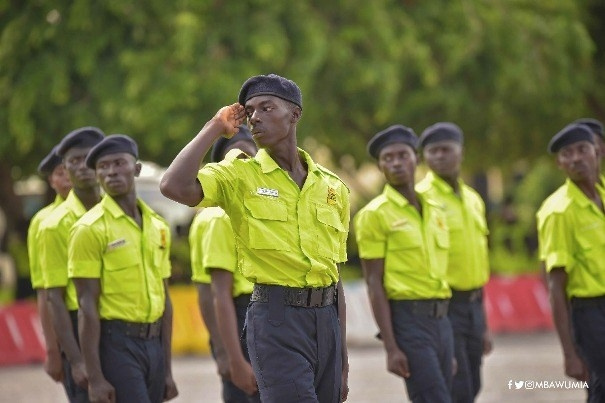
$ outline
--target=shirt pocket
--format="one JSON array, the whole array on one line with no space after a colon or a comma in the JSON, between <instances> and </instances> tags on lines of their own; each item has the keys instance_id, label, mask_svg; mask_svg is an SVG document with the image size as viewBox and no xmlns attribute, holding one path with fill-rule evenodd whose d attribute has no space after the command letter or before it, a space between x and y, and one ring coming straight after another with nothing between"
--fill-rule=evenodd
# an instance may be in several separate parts
<instances>
[{"instance_id":1,"label":"shirt pocket","mask_svg":"<svg viewBox=\"0 0 605 403\"><path fill-rule=\"evenodd\" d=\"M244 205L247 211L247 217L249 245L251 249L289 251L290 247L286 241L293 235L288 233L288 214L286 205L282 201L266 198L259 198L255 199L244 199Z\"/></svg>"},{"instance_id":2,"label":"shirt pocket","mask_svg":"<svg viewBox=\"0 0 605 403\"><path fill-rule=\"evenodd\" d=\"M340 219L339 212L334 208L322 206L316 206L316 216L317 220L320 224L317 229L317 251L320 256L336 261L340 261L340 253L342 238L342 234L346 231Z\"/></svg>"},{"instance_id":3,"label":"shirt pocket","mask_svg":"<svg viewBox=\"0 0 605 403\"><path fill-rule=\"evenodd\" d=\"M409 230L399 230L391 232L388 237L387 242L387 250L392 251L411 249L417 249L422 247L422 236L419 231L411 229Z\"/></svg>"},{"instance_id":4,"label":"shirt pocket","mask_svg":"<svg viewBox=\"0 0 605 403\"><path fill-rule=\"evenodd\" d=\"M142 285L139 275L141 263L139 253L130 248L122 248L106 253L103 259L103 269L102 282L103 292L108 294L115 293L127 293L136 292Z\"/></svg>"},{"instance_id":5,"label":"shirt pocket","mask_svg":"<svg viewBox=\"0 0 605 403\"><path fill-rule=\"evenodd\" d=\"M595 273L603 273L605 257L605 225L599 223L595 223L579 227L577 231L577 240L579 248L579 251L575 254L574 259L581 263L589 271Z\"/></svg>"}]
</instances>

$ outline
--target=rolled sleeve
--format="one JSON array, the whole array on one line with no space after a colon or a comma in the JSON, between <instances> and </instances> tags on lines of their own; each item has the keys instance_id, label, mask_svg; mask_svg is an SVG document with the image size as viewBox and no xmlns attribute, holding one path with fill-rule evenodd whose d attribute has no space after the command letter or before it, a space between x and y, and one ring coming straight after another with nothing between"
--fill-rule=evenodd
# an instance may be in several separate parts
<instances>
[{"instance_id":1,"label":"rolled sleeve","mask_svg":"<svg viewBox=\"0 0 605 403\"><path fill-rule=\"evenodd\" d=\"M66 238L61 232L59 228L43 228L39 235L40 253L39 261L41 262L42 272L43 288L66 287L68 282L67 269L67 242Z\"/></svg>"},{"instance_id":2,"label":"rolled sleeve","mask_svg":"<svg viewBox=\"0 0 605 403\"><path fill-rule=\"evenodd\" d=\"M68 274L70 278L100 278L102 267L102 255L104 251L103 243L90 227L81 225L76 225L72 230L70 234L68 252Z\"/></svg>"},{"instance_id":3,"label":"rolled sleeve","mask_svg":"<svg viewBox=\"0 0 605 403\"><path fill-rule=\"evenodd\" d=\"M205 272L209 274L209 269L216 268L223 269L233 273L237 267L236 250L234 236L231 223L227 215L220 217L214 217L209 221L207 229L202 235L201 239L202 245L202 250L207 252L202 254L202 267Z\"/></svg>"},{"instance_id":4,"label":"rolled sleeve","mask_svg":"<svg viewBox=\"0 0 605 403\"><path fill-rule=\"evenodd\" d=\"M220 163L210 163L203 167L198 173L197 178L202 186L204 197L198 206L199 207L219 206L225 209L225 204L229 199L228 194L232 188L231 185L237 176L234 172L232 161L223 161Z\"/></svg>"},{"instance_id":5,"label":"rolled sleeve","mask_svg":"<svg viewBox=\"0 0 605 403\"><path fill-rule=\"evenodd\" d=\"M560 214L553 213L546 217L539 232L540 242L540 255L545 258L546 268L548 272L555 267L568 267L572 265L572 259L568 252L570 250L570 240L571 230L566 227L565 217Z\"/></svg>"},{"instance_id":6,"label":"rolled sleeve","mask_svg":"<svg viewBox=\"0 0 605 403\"><path fill-rule=\"evenodd\" d=\"M359 256L364 259L375 259L384 258L386 255L386 241L385 232L380 230L379 227L380 218L368 211L362 211L359 212L354 221L357 244L358 244Z\"/></svg>"}]
</instances>

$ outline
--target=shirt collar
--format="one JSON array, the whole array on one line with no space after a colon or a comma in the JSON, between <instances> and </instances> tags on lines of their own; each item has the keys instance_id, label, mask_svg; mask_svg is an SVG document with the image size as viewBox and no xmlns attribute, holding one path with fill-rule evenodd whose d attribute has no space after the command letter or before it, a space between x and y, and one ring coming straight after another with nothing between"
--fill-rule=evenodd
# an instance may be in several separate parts
<instances>
[{"instance_id":1,"label":"shirt collar","mask_svg":"<svg viewBox=\"0 0 605 403\"><path fill-rule=\"evenodd\" d=\"M254 158L260 165L263 173L268 173L277 169L281 169L279 166L272 158L266 150L261 148L257 153ZM308 168L308 172L314 172L318 170L317 166L308 153L301 149L297 148L299 154L303 159L306 163Z\"/></svg>"},{"instance_id":2,"label":"shirt collar","mask_svg":"<svg viewBox=\"0 0 605 403\"><path fill-rule=\"evenodd\" d=\"M582 207L586 207L592 203L588 198L571 179L567 178L566 180L567 190L567 196L573 201Z\"/></svg>"},{"instance_id":3,"label":"shirt collar","mask_svg":"<svg viewBox=\"0 0 605 403\"><path fill-rule=\"evenodd\" d=\"M71 210L79 217L86 213L86 209L80 200L76 195L73 189L71 189L67 197L64 202L69 209Z\"/></svg>"},{"instance_id":4,"label":"shirt collar","mask_svg":"<svg viewBox=\"0 0 605 403\"><path fill-rule=\"evenodd\" d=\"M117 203L113 198L108 195L104 195L101 202L105 210L109 212L115 218L121 217L126 215L124 211ZM145 216L149 213L150 209L140 198L137 198L137 205L141 210L141 215Z\"/></svg>"},{"instance_id":5,"label":"shirt collar","mask_svg":"<svg viewBox=\"0 0 605 403\"><path fill-rule=\"evenodd\" d=\"M389 200L401 207L404 207L409 204L409 201L399 192L393 187L389 184L386 184L383 191L383 195Z\"/></svg>"},{"instance_id":6,"label":"shirt collar","mask_svg":"<svg viewBox=\"0 0 605 403\"><path fill-rule=\"evenodd\" d=\"M432 171L429 171L426 175L428 179L440 192L448 194L454 194L454 190L447 182L437 175ZM458 179L458 183L461 193L463 189L463 181L460 179Z\"/></svg>"}]
</instances>

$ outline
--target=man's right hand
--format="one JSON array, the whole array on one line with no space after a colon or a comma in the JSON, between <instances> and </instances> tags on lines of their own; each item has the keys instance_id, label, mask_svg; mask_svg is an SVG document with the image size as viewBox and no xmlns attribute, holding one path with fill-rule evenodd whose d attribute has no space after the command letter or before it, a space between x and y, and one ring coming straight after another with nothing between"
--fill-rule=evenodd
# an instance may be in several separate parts
<instances>
[{"instance_id":1,"label":"man's right hand","mask_svg":"<svg viewBox=\"0 0 605 403\"><path fill-rule=\"evenodd\" d=\"M250 364L246 361L244 361L231 368L231 380L238 388L242 390L248 395L252 395L258 392L258 388L255 376L252 368Z\"/></svg>"},{"instance_id":2,"label":"man's right hand","mask_svg":"<svg viewBox=\"0 0 605 403\"><path fill-rule=\"evenodd\" d=\"M570 377L580 381L589 381L589 375L588 370L583 360L575 353L572 353L568 356L564 356L565 374Z\"/></svg>"},{"instance_id":3,"label":"man's right hand","mask_svg":"<svg viewBox=\"0 0 605 403\"><path fill-rule=\"evenodd\" d=\"M398 376L405 378L409 378L410 374L407 357L399 348L395 348L386 351L387 359L387 367L388 371Z\"/></svg>"},{"instance_id":4,"label":"man's right hand","mask_svg":"<svg viewBox=\"0 0 605 403\"><path fill-rule=\"evenodd\" d=\"M44 364L44 369L47 374L56 382L61 382L63 379L63 368L61 355L58 350L48 350Z\"/></svg>"},{"instance_id":5,"label":"man's right hand","mask_svg":"<svg viewBox=\"0 0 605 403\"><path fill-rule=\"evenodd\" d=\"M221 378L228 379L226 380L231 380L231 375L230 371L228 358L226 353L222 347L215 350L215 358L217 365L218 372Z\"/></svg>"},{"instance_id":6,"label":"man's right hand","mask_svg":"<svg viewBox=\"0 0 605 403\"><path fill-rule=\"evenodd\" d=\"M239 129L238 127L245 121L246 117L245 110L243 106L238 103L234 103L234 104L227 106L222 107L216 114L214 118L216 121L223 125L223 136L227 138L231 138L237 133Z\"/></svg>"},{"instance_id":7,"label":"man's right hand","mask_svg":"<svg viewBox=\"0 0 605 403\"><path fill-rule=\"evenodd\" d=\"M91 403L115 403L116 400L114 387L106 380L104 378L95 382L91 382L88 389L89 399Z\"/></svg>"},{"instance_id":8,"label":"man's right hand","mask_svg":"<svg viewBox=\"0 0 605 403\"><path fill-rule=\"evenodd\" d=\"M74 381L78 386L85 390L89 389L88 388L88 377L85 366L83 361L79 362L71 365L71 370Z\"/></svg>"}]
</instances>

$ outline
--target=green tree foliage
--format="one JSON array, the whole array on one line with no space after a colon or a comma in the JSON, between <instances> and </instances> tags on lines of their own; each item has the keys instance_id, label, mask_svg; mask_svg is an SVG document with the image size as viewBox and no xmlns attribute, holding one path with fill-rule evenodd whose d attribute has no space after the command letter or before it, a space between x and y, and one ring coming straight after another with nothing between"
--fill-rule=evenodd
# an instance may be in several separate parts
<instances>
[{"instance_id":1,"label":"green tree foliage","mask_svg":"<svg viewBox=\"0 0 605 403\"><path fill-rule=\"evenodd\" d=\"M365 144L374 133L395 122L412 126L418 133L437 120L457 121L467 135L466 165L475 170L542 155L549 137L569 121L581 115L591 115L604 96L602 71L593 78L595 48L600 52L599 65L603 65L602 7L598 1L548 0L472 0L444 1L345 0L300 2L259 0L228 2L220 0L135 1L131 0L78 0L32 1L0 0L0 179L3 195L11 189L5 182L33 172L38 161L64 134L81 125L97 125L108 133L127 133L139 141L142 158L166 164L220 106L234 102L242 82L251 75L273 72L295 79L303 89L304 111L298 134L303 139L312 137L330 148L336 158L350 153L358 162L366 159ZM7 209L13 202L0 196L0 206Z\"/></svg>"}]
</instances>

